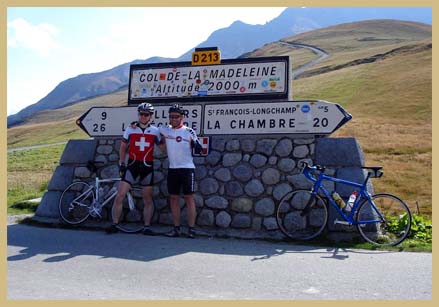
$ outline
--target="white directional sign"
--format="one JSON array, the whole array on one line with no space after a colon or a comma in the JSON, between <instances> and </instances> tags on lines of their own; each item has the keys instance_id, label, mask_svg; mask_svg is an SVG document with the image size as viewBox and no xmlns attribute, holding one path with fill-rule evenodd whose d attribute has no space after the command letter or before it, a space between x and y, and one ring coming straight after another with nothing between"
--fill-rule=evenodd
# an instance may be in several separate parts
<instances>
[{"instance_id":1,"label":"white directional sign","mask_svg":"<svg viewBox=\"0 0 439 307\"><path fill-rule=\"evenodd\" d=\"M295 101L273 102L243 103L206 104L202 105L183 105L186 112L185 124L195 130L200 135L243 135L266 134L302 134L329 135L352 118L340 105L324 101L315 100L313 101ZM121 136L126 127L133 121L137 121L137 107L93 107L77 120L77 124L90 136ZM169 106L155 106L155 112L151 123L157 126L169 123L167 118Z\"/></svg>"},{"instance_id":2,"label":"white directional sign","mask_svg":"<svg viewBox=\"0 0 439 307\"><path fill-rule=\"evenodd\" d=\"M344 110L337 104L321 101L288 101L284 102L256 103L232 104L210 104L205 106L203 131L204 135L239 134L314 134L318 135L329 134L351 119L351 115Z\"/></svg>"},{"instance_id":3,"label":"white directional sign","mask_svg":"<svg viewBox=\"0 0 439 307\"><path fill-rule=\"evenodd\" d=\"M125 129L129 126L131 122L138 120L137 107L93 107L90 109L77 120L77 124L89 135L93 137L122 136ZM192 128L199 133L201 126L201 117L202 105L192 105L190 106L185 106L186 114L184 122L187 126ZM154 106L155 110L154 115L151 121L152 125L160 126L168 123L168 114L169 106Z\"/></svg>"}]
</instances>

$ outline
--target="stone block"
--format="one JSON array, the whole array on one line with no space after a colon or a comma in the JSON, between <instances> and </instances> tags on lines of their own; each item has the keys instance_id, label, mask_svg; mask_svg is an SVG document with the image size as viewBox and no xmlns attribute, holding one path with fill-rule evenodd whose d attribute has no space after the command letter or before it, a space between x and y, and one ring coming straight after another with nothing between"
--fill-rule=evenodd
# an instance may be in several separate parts
<instances>
[{"instance_id":1,"label":"stone block","mask_svg":"<svg viewBox=\"0 0 439 307\"><path fill-rule=\"evenodd\" d=\"M316 140L315 155L315 159L314 163L319 165L341 167L347 167L364 166L364 155L358 143L355 138L319 138Z\"/></svg>"},{"instance_id":2,"label":"stone block","mask_svg":"<svg viewBox=\"0 0 439 307\"><path fill-rule=\"evenodd\" d=\"M222 211L218 213L215 219L216 223L217 226L221 228L228 228L231 222L231 218L230 214L225 211Z\"/></svg>"},{"instance_id":3,"label":"stone block","mask_svg":"<svg viewBox=\"0 0 439 307\"><path fill-rule=\"evenodd\" d=\"M68 185L72 184L75 167L73 166L57 166L53 175L48 185L48 190L51 191L64 191L67 187Z\"/></svg>"},{"instance_id":4,"label":"stone block","mask_svg":"<svg viewBox=\"0 0 439 307\"><path fill-rule=\"evenodd\" d=\"M335 177L341 179L351 181L362 184L365 180L366 176L362 169L360 168L351 167L347 167L345 168L341 168L337 170L336 175ZM349 185L340 183L336 183L335 186L336 190L340 196L344 198L348 198L354 189L355 190L359 191L359 188L356 188Z\"/></svg>"},{"instance_id":5,"label":"stone block","mask_svg":"<svg viewBox=\"0 0 439 307\"><path fill-rule=\"evenodd\" d=\"M93 161L96 149L97 144L97 140L93 139L89 140L70 140L67 144L61 157L60 161L60 165L69 164L79 164L86 165L89 161Z\"/></svg>"},{"instance_id":6,"label":"stone block","mask_svg":"<svg viewBox=\"0 0 439 307\"><path fill-rule=\"evenodd\" d=\"M62 194L62 192L58 191L49 191L44 194L44 195L37 209L35 214L36 216L45 217L56 218L60 218L59 211L58 207L60 198Z\"/></svg>"}]
</instances>

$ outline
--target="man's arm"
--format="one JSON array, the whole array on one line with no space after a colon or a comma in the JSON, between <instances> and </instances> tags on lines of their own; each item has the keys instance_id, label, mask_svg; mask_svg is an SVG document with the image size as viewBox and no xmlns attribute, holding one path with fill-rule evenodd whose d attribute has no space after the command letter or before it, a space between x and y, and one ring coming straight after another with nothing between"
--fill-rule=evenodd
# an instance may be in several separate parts
<instances>
[{"instance_id":1,"label":"man's arm","mask_svg":"<svg viewBox=\"0 0 439 307\"><path fill-rule=\"evenodd\" d=\"M197 154L201 154L203 148L197 136L195 131L192 129L190 130L191 138L191 146L194 150L194 153Z\"/></svg>"},{"instance_id":2,"label":"man's arm","mask_svg":"<svg viewBox=\"0 0 439 307\"><path fill-rule=\"evenodd\" d=\"M122 139L119 152L119 165L124 164L125 164L126 153L127 145L126 141L123 139Z\"/></svg>"},{"instance_id":3,"label":"man's arm","mask_svg":"<svg viewBox=\"0 0 439 307\"><path fill-rule=\"evenodd\" d=\"M157 146L158 146L158 148L162 151L166 151L166 144L165 137L161 132L160 136L160 140Z\"/></svg>"}]
</instances>

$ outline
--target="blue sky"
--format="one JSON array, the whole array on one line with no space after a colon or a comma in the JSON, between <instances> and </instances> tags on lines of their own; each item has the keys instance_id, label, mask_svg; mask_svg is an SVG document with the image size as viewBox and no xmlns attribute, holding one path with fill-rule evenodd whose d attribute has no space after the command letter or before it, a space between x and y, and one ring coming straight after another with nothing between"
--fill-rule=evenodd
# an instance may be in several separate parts
<instances>
[{"instance_id":1,"label":"blue sky","mask_svg":"<svg viewBox=\"0 0 439 307\"><path fill-rule=\"evenodd\" d=\"M251 24L264 24L279 15L285 8L281 7L269 8L256 8L252 7L240 8L192 8L188 7L178 8L151 8L147 7L137 8L46 8L42 7L22 8L7 9L7 115L14 114L29 105L35 103L46 95L62 81L80 74L102 71L136 59L146 59L153 56L178 57L206 39L215 30L229 26L233 21L238 20Z\"/></svg>"}]
</instances>

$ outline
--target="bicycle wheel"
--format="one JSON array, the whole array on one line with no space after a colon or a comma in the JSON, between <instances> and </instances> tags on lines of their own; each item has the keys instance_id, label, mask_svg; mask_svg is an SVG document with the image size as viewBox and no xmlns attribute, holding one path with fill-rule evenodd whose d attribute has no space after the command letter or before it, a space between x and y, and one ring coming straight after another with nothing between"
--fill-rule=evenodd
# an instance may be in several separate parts
<instances>
[{"instance_id":1,"label":"bicycle wheel","mask_svg":"<svg viewBox=\"0 0 439 307\"><path fill-rule=\"evenodd\" d=\"M308 190L296 190L286 194L279 202L276 214L276 219L280 230L288 237L295 240L307 240L317 237L324 229L328 219L328 212L326 204L320 196L316 195L311 205L310 210L306 213L302 213L304 209L311 197L312 193Z\"/></svg>"},{"instance_id":2,"label":"bicycle wheel","mask_svg":"<svg viewBox=\"0 0 439 307\"><path fill-rule=\"evenodd\" d=\"M89 184L85 182L79 181L71 184L64 190L60 198L59 205L59 212L62 219L67 223L73 225L81 223L87 219L90 214L90 208L95 200L94 187Z\"/></svg>"},{"instance_id":3,"label":"bicycle wheel","mask_svg":"<svg viewBox=\"0 0 439 307\"><path fill-rule=\"evenodd\" d=\"M408 236L411 225L411 214L409 208L402 200L395 196L390 194L376 194L371 197L374 205L367 199L360 205L356 218L358 223L357 228L362 237L367 241L375 245L388 246L394 246L399 244Z\"/></svg>"},{"instance_id":4,"label":"bicycle wheel","mask_svg":"<svg viewBox=\"0 0 439 307\"><path fill-rule=\"evenodd\" d=\"M136 205L136 202L132 196L131 193L137 194L139 190L141 195L141 189L132 189L125 197L122 204L122 212L119 218L119 222L117 228L123 232L128 233L135 233L139 232L143 229L144 225L143 212L143 202L141 202L141 205ZM112 220L115 221L115 209L114 211L115 206L113 204L112 209Z\"/></svg>"}]
</instances>

